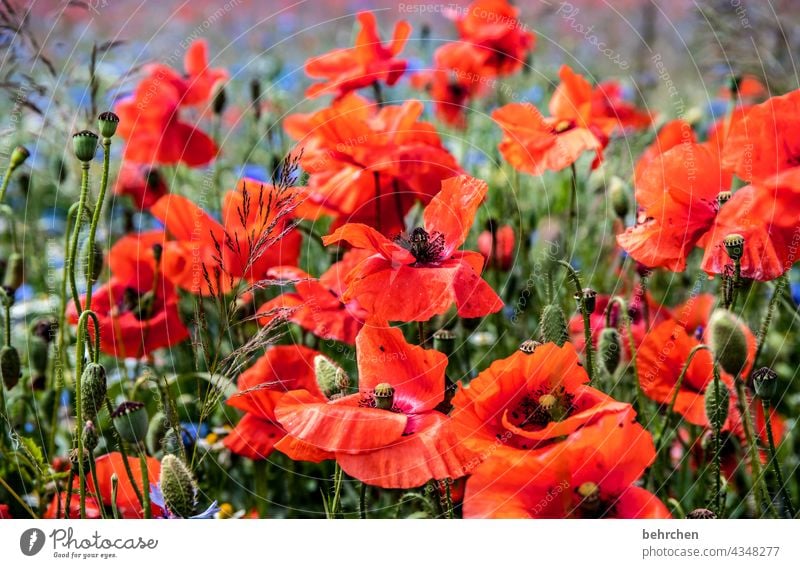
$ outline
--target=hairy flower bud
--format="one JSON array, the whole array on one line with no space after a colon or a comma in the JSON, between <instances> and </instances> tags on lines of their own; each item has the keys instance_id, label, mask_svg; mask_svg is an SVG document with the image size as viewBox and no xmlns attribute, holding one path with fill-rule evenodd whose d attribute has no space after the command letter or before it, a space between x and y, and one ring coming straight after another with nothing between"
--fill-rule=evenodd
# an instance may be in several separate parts
<instances>
[{"instance_id":1,"label":"hairy flower bud","mask_svg":"<svg viewBox=\"0 0 800 568\"><path fill-rule=\"evenodd\" d=\"M107 390L107 383L106 372L103 366L97 363L91 362L86 365L81 377L81 388L82 396L81 405L83 418L86 420L94 420L104 403Z\"/></svg>"},{"instance_id":2,"label":"hairy flower bud","mask_svg":"<svg viewBox=\"0 0 800 568\"><path fill-rule=\"evenodd\" d=\"M97 446L99 442L99 436L92 420L87 420L85 423L82 434L84 449L85 447L91 454Z\"/></svg>"},{"instance_id":3,"label":"hairy flower bud","mask_svg":"<svg viewBox=\"0 0 800 568\"><path fill-rule=\"evenodd\" d=\"M609 327L603 329L600 333L598 341L598 353L604 368L609 374L613 374L617 369L621 361L622 349L620 333L614 328Z\"/></svg>"},{"instance_id":4,"label":"hairy flower bud","mask_svg":"<svg viewBox=\"0 0 800 568\"><path fill-rule=\"evenodd\" d=\"M542 312L540 325L543 339L547 343L551 342L555 343L559 346L563 346L568 341L567 325L565 315L561 307L556 304L550 304L545 306Z\"/></svg>"},{"instance_id":5,"label":"hairy flower bud","mask_svg":"<svg viewBox=\"0 0 800 568\"><path fill-rule=\"evenodd\" d=\"M17 384L21 375L21 364L19 354L16 348L9 345L4 345L0 351L0 373L2 376L2 380L6 388L10 391Z\"/></svg>"},{"instance_id":6,"label":"hairy flower bud","mask_svg":"<svg viewBox=\"0 0 800 568\"><path fill-rule=\"evenodd\" d=\"M318 355L314 357L314 369L317 383L323 393L328 397L341 391L346 390L349 385L349 378L346 372L339 366L324 355Z\"/></svg>"},{"instance_id":7,"label":"hairy flower bud","mask_svg":"<svg viewBox=\"0 0 800 568\"><path fill-rule=\"evenodd\" d=\"M725 384L720 381L718 385L718 394L717 387L713 381L707 385L704 397L706 415L709 421L713 425L723 425L728 416L729 408L730 394Z\"/></svg>"},{"instance_id":8,"label":"hairy flower bud","mask_svg":"<svg viewBox=\"0 0 800 568\"><path fill-rule=\"evenodd\" d=\"M96 241L92 244L86 242L84 249L84 256L87 260L85 267L85 278L90 281L88 268L91 267L91 284L96 283L103 268L103 252L102 245Z\"/></svg>"},{"instance_id":9,"label":"hairy flower bud","mask_svg":"<svg viewBox=\"0 0 800 568\"><path fill-rule=\"evenodd\" d=\"M719 308L714 311L709 319L708 331L709 344L713 353L723 370L736 377L743 369L747 361L747 339L744 331L745 325L735 314L723 308Z\"/></svg>"},{"instance_id":10,"label":"hairy flower bud","mask_svg":"<svg viewBox=\"0 0 800 568\"><path fill-rule=\"evenodd\" d=\"M7 261L3 282L3 287L13 292L17 290L24 282L24 263L23 256L18 253L12 253L9 257Z\"/></svg>"},{"instance_id":11,"label":"hairy flower bud","mask_svg":"<svg viewBox=\"0 0 800 568\"><path fill-rule=\"evenodd\" d=\"M608 194L615 213L620 219L624 219L627 215L630 209L630 205L629 190L625 182L620 178L613 175L608 186Z\"/></svg>"},{"instance_id":12,"label":"hairy flower bud","mask_svg":"<svg viewBox=\"0 0 800 568\"><path fill-rule=\"evenodd\" d=\"M196 486L190 470L180 458L172 454L164 455L161 464L160 485L164 500L164 505L172 514L184 518L188 518L195 514L196 500Z\"/></svg>"}]
</instances>

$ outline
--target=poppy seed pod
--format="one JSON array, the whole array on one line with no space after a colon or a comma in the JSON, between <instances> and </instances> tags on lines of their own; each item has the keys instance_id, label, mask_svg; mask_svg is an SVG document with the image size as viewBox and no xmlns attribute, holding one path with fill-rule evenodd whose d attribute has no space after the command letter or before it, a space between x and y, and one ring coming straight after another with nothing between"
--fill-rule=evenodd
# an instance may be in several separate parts
<instances>
[{"instance_id":1,"label":"poppy seed pod","mask_svg":"<svg viewBox=\"0 0 800 568\"><path fill-rule=\"evenodd\" d=\"M543 339L545 343L554 343L562 347L568 340L567 325L565 315L561 307L556 304L550 304L545 306L542 312L540 325Z\"/></svg>"},{"instance_id":2,"label":"poppy seed pod","mask_svg":"<svg viewBox=\"0 0 800 568\"><path fill-rule=\"evenodd\" d=\"M6 388L10 390L14 388L18 382L21 375L21 364L19 354L16 348L9 345L4 345L0 351L0 374L2 374L2 380Z\"/></svg>"},{"instance_id":3,"label":"poppy seed pod","mask_svg":"<svg viewBox=\"0 0 800 568\"><path fill-rule=\"evenodd\" d=\"M608 188L608 194L613 209L615 213L620 219L624 219L627 215L630 209L629 189L623 180L617 176L613 176L610 181Z\"/></svg>"},{"instance_id":4,"label":"poppy seed pod","mask_svg":"<svg viewBox=\"0 0 800 568\"><path fill-rule=\"evenodd\" d=\"M112 420L122 440L129 443L138 444L145 441L148 427L148 416L143 403L132 401L127 401L122 403L116 408L112 414Z\"/></svg>"},{"instance_id":5,"label":"poppy seed pod","mask_svg":"<svg viewBox=\"0 0 800 568\"><path fill-rule=\"evenodd\" d=\"M733 313L723 308L719 308L714 311L709 319L708 330L709 344L716 359L724 371L734 376L739 375L747 362L747 341L744 331L744 323Z\"/></svg>"},{"instance_id":6,"label":"poppy seed pod","mask_svg":"<svg viewBox=\"0 0 800 568\"><path fill-rule=\"evenodd\" d=\"M621 356L622 348L620 335L618 331L614 328L609 327L602 330L599 336L598 343L598 352L604 368L609 374L613 374L617 369L621 361Z\"/></svg>"},{"instance_id":7,"label":"poppy seed pod","mask_svg":"<svg viewBox=\"0 0 800 568\"><path fill-rule=\"evenodd\" d=\"M716 514L712 511L708 509L702 508L691 510L686 516L687 519L715 519L717 518Z\"/></svg>"},{"instance_id":8,"label":"poppy seed pod","mask_svg":"<svg viewBox=\"0 0 800 568\"><path fill-rule=\"evenodd\" d=\"M98 118L98 127L100 134L104 139L111 139L115 134L120 121L119 117L113 112L108 111L100 114Z\"/></svg>"},{"instance_id":9,"label":"poppy seed pod","mask_svg":"<svg viewBox=\"0 0 800 568\"><path fill-rule=\"evenodd\" d=\"M726 249L728 255L732 260L737 261L741 259L743 254L743 248L745 240L743 236L739 234L730 234L723 239L723 243Z\"/></svg>"},{"instance_id":10,"label":"poppy seed pod","mask_svg":"<svg viewBox=\"0 0 800 568\"><path fill-rule=\"evenodd\" d=\"M68 456L72 471L77 472L79 471L79 458L78 460L79 453L78 448L73 448L69 451ZM83 464L84 470L88 469L89 465L89 453L87 448L83 448Z\"/></svg>"},{"instance_id":11,"label":"poppy seed pod","mask_svg":"<svg viewBox=\"0 0 800 568\"><path fill-rule=\"evenodd\" d=\"M449 356L453 354L455 343L456 335L453 331L446 329L441 329L433 333L434 349Z\"/></svg>"},{"instance_id":12,"label":"poppy seed pod","mask_svg":"<svg viewBox=\"0 0 800 568\"><path fill-rule=\"evenodd\" d=\"M346 372L339 366L323 355L318 355L314 357L314 370L318 386L323 393L329 397L336 393L346 389L349 385L349 378Z\"/></svg>"},{"instance_id":13,"label":"poppy seed pod","mask_svg":"<svg viewBox=\"0 0 800 568\"><path fill-rule=\"evenodd\" d=\"M219 82L215 85L212 101L212 112L218 116L223 113L227 105L227 96L224 83Z\"/></svg>"},{"instance_id":14,"label":"poppy seed pod","mask_svg":"<svg viewBox=\"0 0 800 568\"><path fill-rule=\"evenodd\" d=\"M79 161L86 163L91 162L94 158L96 153L99 139L95 133L87 130L83 130L73 135L72 139L74 152Z\"/></svg>"},{"instance_id":15,"label":"poppy seed pod","mask_svg":"<svg viewBox=\"0 0 800 568\"><path fill-rule=\"evenodd\" d=\"M727 191L722 191L718 194L717 199L718 204L720 207L726 203L730 200L732 196L732 192L725 190Z\"/></svg>"},{"instance_id":16,"label":"poppy seed pod","mask_svg":"<svg viewBox=\"0 0 800 568\"><path fill-rule=\"evenodd\" d=\"M596 291L591 288L584 288L580 293L576 293L573 295L578 305L579 310L583 304L586 310L590 314L594 312L596 305Z\"/></svg>"},{"instance_id":17,"label":"poppy seed pod","mask_svg":"<svg viewBox=\"0 0 800 568\"><path fill-rule=\"evenodd\" d=\"M177 516L184 518L188 518L195 514L196 498L196 486L190 470L180 458L171 454L164 456L161 463L160 486L164 499L164 504L168 511Z\"/></svg>"},{"instance_id":18,"label":"poppy seed pod","mask_svg":"<svg viewBox=\"0 0 800 568\"><path fill-rule=\"evenodd\" d=\"M726 420L728 415L729 409L730 394L725 384L720 381L718 387L719 392L717 397L717 389L713 381L708 384L705 392L704 399L706 415L709 421L712 425L717 424L722 425Z\"/></svg>"},{"instance_id":19,"label":"poppy seed pod","mask_svg":"<svg viewBox=\"0 0 800 568\"><path fill-rule=\"evenodd\" d=\"M763 401L770 401L777 395L778 380L778 376L776 372L767 367L763 367L753 372L752 378L756 393Z\"/></svg>"},{"instance_id":20,"label":"poppy seed pod","mask_svg":"<svg viewBox=\"0 0 800 568\"><path fill-rule=\"evenodd\" d=\"M3 286L8 290L15 291L24 283L24 263L23 256L18 253L12 253L9 257L7 262L3 282Z\"/></svg>"},{"instance_id":21,"label":"poppy seed pod","mask_svg":"<svg viewBox=\"0 0 800 568\"><path fill-rule=\"evenodd\" d=\"M375 407L384 410L391 410L393 406L393 402L395 390L389 383L380 383L374 389L374 399Z\"/></svg>"},{"instance_id":22,"label":"poppy seed pod","mask_svg":"<svg viewBox=\"0 0 800 568\"><path fill-rule=\"evenodd\" d=\"M97 363L89 362L81 375L81 390L82 394L81 407L84 419L89 420L95 419L105 400L107 389L107 383L106 372L103 366Z\"/></svg>"},{"instance_id":23,"label":"poppy seed pod","mask_svg":"<svg viewBox=\"0 0 800 568\"><path fill-rule=\"evenodd\" d=\"M17 168L23 164L27 160L31 153L23 146L16 146L12 152L10 158L10 168L13 170Z\"/></svg>"}]
</instances>

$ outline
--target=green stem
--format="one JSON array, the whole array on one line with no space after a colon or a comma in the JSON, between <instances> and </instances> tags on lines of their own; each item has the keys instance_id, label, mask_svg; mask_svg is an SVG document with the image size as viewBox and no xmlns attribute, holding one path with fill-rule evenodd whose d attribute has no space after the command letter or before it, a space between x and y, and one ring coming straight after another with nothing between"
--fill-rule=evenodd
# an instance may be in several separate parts
<instances>
[{"instance_id":1,"label":"green stem","mask_svg":"<svg viewBox=\"0 0 800 568\"><path fill-rule=\"evenodd\" d=\"M119 479L115 472L111 477L111 484L112 488L111 493L111 501L112 514L114 519L119 519L120 515L117 504L118 485Z\"/></svg>"},{"instance_id":2,"label":"green stem","mask_svg":"<svg viewBox=\"0 0 800 568\"><path fill-rule=\"evenodd\" d=\"M77 312L81 314L82 310L77 287L75 269L75 263L77 256L79 237L87 201L89 186L89 176L90 162L82 162L81 190L73 230L70 247L70 253L67 258L67 268L72 296Z\"/></svg>"},{"instance_id":3,"label":"green stem","mask_svg":"<svg viewBox=\"0 0 800 568\"><path fill-rule=\"evenodd\" d=\"M739 289L741 285L741 263L740 259L734 259L734 272L732 288L729 309L733 310L735 307L737 299Z\"/></svg>"},{"instance_id":4,"label":"green stem","mask_svg":"<svg viewBox=\"0 0 800 568\"><path fill-rule=\"evenodd\" d=\"M714 414L714 420L712 424L713 432L713 449L714 455L713 460L714 492L712 500L714 512L718 519L722 517L721 462L721 444L720 433L722 428L722 424L720 420L721 416L719 409L715 409ZM720 401L720 389L721 383L718 362L713 362L713 385L716 404Z\"/></svg>"},{"instance_id":5,"label":"green stem","mask_svg":"<svg viewBox=\"0 0 800 568\"><path fill-rule=\"evenodd\" d=\"M15 168L13 168L10 163L6 170L5 174L3 178L2 184L0 187L0 205L4 201L7 190L10 180L12 174Z\"/></svg>"},{"instance_id":6,"label":"green stem","mask_svg":"<svg viewBox=\"0 0 800 568\"><path fill-rule=\"evenodd\" d=\"M119 449L129 482L133 488L140 506L144 507L144 499L142 493L135 482L135 478L129 462L127 451L124 443L112 419L111 421L112 429ZM109 417L114 412L110 401L106 396L105 403Z\"/></svg>"},{"instance_id":7,"label":"green stem","mask_svg":"<svg viewBox=\"0 0 800 568\"><path fill-rule=\"evenodd\" d=\"M0 485L2 485L15 501L16 500L34 520L39 518L34 511L30 507L14 490L1 476L0 479Z\"/></svg>"},{"instance_id":8,"label":"green stem","mask_svg":"<svg viewBox=\"0 0 800 568\"><path fill-rule=\"evenodd\" d=\"M95 276L93 273L95 263L93 257L95 253L95 249L94 245L96 233L108 184L110 164L110 154L111 138L104 138L103 142L104 158L100 189L98 197L92 216L89 232L87 251L87 267L86 271L87 285L85 304L85 309L90 311L91 305L93 288L92 284Z\"/></svg>"},{"instance_id":9,"label":"green stem","mask_svg":"<svg viewBox=\"0 0 800 568\"><path fill-rule=\"evenodd\" d=\"M763 480L761 466L753 424L744 383L738 375L735 380L737 392L737 406L742 419L747 448L749 455L751 471L753 479L753 492L759 516L763 511L763 506L764 488L762 484ZM768 492L766 492L766 502L771 505Z\"/></svg>"},{"instance_id":10,"label":"green stem","mask_svg":"<svg viewBox=\"0 0 800 568\"><path fill-rule=\"evenodd\" d=\"M360 491L359 507L360 519L367 519L366 501L367 489L368 485L362 481Z\"/></svg>"},{"instance_id":11,"label":"green stem","mask_svg":"<svg viewBox=\"0 0 800 568\"><path fill-rule=\"evenodd\" d=\"M594 378L595 373L594 364L594 348L592 339L590 315L586 307L586 303L583 294L583 288L577 271L567 262L563 260L559 260L556 262L568 270L569 277L575 288L576 298L579 298L579 308L582 316L584 329L586 368L591 384Z\"/></svg>"},{"instance_id":12,"label":"green stem","mask_svg":"<svg viewBox=\"0 0 800 568\"><path fill-rule=\"evenodd\" d=\"M766 312L760 326L758 334L758 342L756 351L754 356L752 368L754 369L759 368L756 366L766 341L766 337L773 317L774 311L778 301L782 295L787 282L787 277L784 273L776 280L774 289L769 301Z\"/></svg>"},{"instance_id":13,"label":"green stem","mask_svg":"<svg viewBox=\"0 0 800 568\"><path fill-rule=\"evenodd\" d=\"M105 512L102 505L102 499L99 493L100 484L97 475L95 464L95 460L93 455L90 451L89 458L89 464L90 474L94 485L95 491L95 497L101 514L101 518L105 519L106 517Z\"/></svg>"},{"instance_id":14,"label":"green stem","mask_svg":"<svg viewBox=\"0 0 800 568\"><path fill-rule=\"evenodd\" d=\"M147 466L146 455L143 447L139 447L139 459L142 482L143 506L143 514L145 519L150 519L152 515L150 500L149 483L149 476Z\"/></svg>"},{"instance_id":15,"label":"green stem","mask_svg":"<svg viewBox=\"0 0 800 568\"><path fill-rule=\"evenodd\" d=\"M768 439L770 463L772 467L779 486L779 491L782 496L789 514L792 519L795 515L795 510L789 493L785 484L780 465L778 461L771 420L770 411L770 402L766 400L762 400L762 404L764 413L766 430Z\"/></svg>"}]
</instances>

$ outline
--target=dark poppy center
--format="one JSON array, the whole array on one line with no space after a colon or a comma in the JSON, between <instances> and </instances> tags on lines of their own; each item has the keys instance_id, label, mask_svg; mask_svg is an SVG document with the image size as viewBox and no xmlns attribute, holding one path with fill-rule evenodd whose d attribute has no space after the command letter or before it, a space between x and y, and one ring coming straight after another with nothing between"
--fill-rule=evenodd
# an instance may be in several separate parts
<instances>
[{"instance_id":1,"label":"dark poppy center","mask_svg":"<svg viewBox=\"0 0 800 568\"><path fill-rule=\"evenodd\" d=\"M412 254L418 263L430 263L443 260L443 256L445 247L445 239L443 234L437 232L429 233L423 228L417 227L408 236L400 235L395 237L394 241Z\"/></svg>"},{"instance_id":2,"label":"dark poppy center","mask_svg":"<svg viewBox=\"0 0 800 568\"><path fill-rule=\"evenodd\" d=\"M119 307L121 312L131 312L137 320L143 321L150 319L156 311L156 300L155 295L151 290L143 293L132 287L127 287L124 291Z\"/></svg>"},{"instance_id":3,"label":"dark poppy center","mask_svg":"<svg viewBox=\"0 0 800 568\"><path fill-rule=\"evenodd\" d=\"M527 394L514 409L509 412L509 421L518 428L529 431L541 430L551 422L559 422L570 416L575 411L574 396L560 389L552 392L541 389L535 392Z\"/></svg>"}]
</instances>

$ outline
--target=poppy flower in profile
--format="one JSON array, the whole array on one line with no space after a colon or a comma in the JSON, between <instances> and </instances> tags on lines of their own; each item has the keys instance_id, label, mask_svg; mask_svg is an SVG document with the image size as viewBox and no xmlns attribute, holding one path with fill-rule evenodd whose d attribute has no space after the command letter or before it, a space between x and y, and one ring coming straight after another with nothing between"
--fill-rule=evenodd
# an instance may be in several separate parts
<instances>
[{"instance_id":1,"label":"poppy flower in profile","mask_svg":"<svg viewBox=\"0 0 800 568\"><path fill-rule=\"evenodd\" d=\"M636 164L634 174L634 182L637 186L643 182L642 176L652 162L661 158L662 155L669 150L681 144L692 144L696 143L696 136L692 127L688 122L680 119L676 119L669 122L662 126L655 139L642 154Z\"/></svg>"},{"instance_id":2,"label":"poppy flower in profile","mask_svg":"<svg viewBox=\"0 0 800 568\"><path fill-rule=\"evenodd\" d=\"M275 418L275 407L286 392L302 389L317 400L324 402L328 400L319 388L315 374L314 358L320 354L312 349L297 345L273 346L239 377L237 385L239 391L228 399L227 404L245 413L234 428L223 440L225 446L235 453L254 460L262 460L268 458L277 444L286 434ZM333 457L323 452L318 452L318 459L310 460L308 455L304 456L304 461L319 461Z\"/></svg>"},{"instance_id":3,"label":"poppy flower in profile","mask_svg":"<svg viewBox=\"0 0 800 568\"><path fill-rule=\"evenodd\" d=\"M553 343L536 346L533 353L518 351L506 358L494 362L454 396L452 418L454 430L463 438L466 446L477 453L511 451L511 453L538 454L558 444L563 437L588 426L605 414L627 411L631 409L630 405L615 400L597 389L588 386L589 377L579 362L575 348L567 342L562 348Z\"/></svg>"},{"instance_id":4,"label":"poppy flower in profile","mask_svg":"<svg viewBox=\"0 0 800 568\"><path fill-rule=\"evenodd\" d=\"M371 255L356 266L346 277L347 287L343 296L344 301L356 300L372 317L385 321L426 321L436 315L444 313L455 303L459 316L469 318L480 317L500 310L503 305L502 300L480 276L484 263L484 257L477 252L459 250L471 228L476 211L485 197L488 188L486 182L464 175L444 180L441 190L425 209L423 215L424 227L416 227L408 236L400 235L391 241L370 227L362 224L348 223L322 239L325 245L347 241L353 248L370 251Z\"/></svg>"},{"instance_id":5,"label":"poppy flower in profile","mask_svg":"<svg viewBox=\"0 0 800 568\"><path fill-rule=\"evenodd\" d=\"M112 503L112 488L111 478L115 473L118 479L116 507L123 518L143 518L142 508L130 479L127 474L121 452L112 452L100 456L96 458L95 468L99 486L97 491L103 504L110 507ZM149 480L155 481L160 478L161 464L156 458L146 457L146 464ZM128 461L131 469L134 473L134 482L141 493L142 487L142 479L139 459L128 455ZM87 491L95 492L93 477L87 476ZM152 516L156 517L161 515L161 508L155 505L151 505Z\"/></svg>"},{"instance_id":6,"label":"poppy flower in profile","mask_svg":"<svg viewBox=\"0 0 800 568\"><path fill-rule=\"evenodd\" d=\"M722 167L746 181L762 181L783 171L800 165L800 132L797 126L800 122L800 90L796 90L781 96L773 97L760 104L749 107L745 112L743 118L733 123L727 136L722 154Z\"/></svg>"},{"instance_id":7,"label":"poppy flower in profile","mask_svg":"<svg viewBox=\"0 0 800 568\"><path fill-rule=\"evenodd\" d=\"M301 165L310 175L303 206L307 217L314 218L320 215L335 216L335 226L346 222L368 224L387 236L403 230L404 217L416 202L428 203L440 186L441 181L462 172L455 159L446 149L433 125L420 120L424 106L417 100L406 101L400 106L385 106L379 110L358 95L349 95L320 111L309 114L298 114L286 117L285 128L303 150Z\"/></svg>"},{"instance_id":8,"label":"poppy flower in profile","mask_svg":"<svg viewBox=\"0 0 800 568\"><path fill-rule=\"evenodd\" d=\"M208 42L202 38L191 42L184 56L184 65L185 73L182 74L170 67L159 63L152 64L145 66L145 73L162 81L170 83L178 92L180 99L180 106L195 106L207 104L212 100L215 88L218 83L225 81L229 78L229 73L223 68L210 68L208 60Z\"/></svg>"},{"instance_id":9,"label":"poppy flower in profile","mask_svg":"<svg viewBox=\"0 0 800 568\"><path fill-rule=\"evenodd\" d=\"M487 79L483 74L487 53L473 44L460 42L452 42L439 47L434 54L434 69L418 72L411 77L413 87L427 90L429 96L434 102L434 108L437 118L446 124L458 128L465 128L466 122L467 110L472 100L486 89Z\"/></svg>"},{"instance_id":10,"label":"poppy flower in profile","mask_svg":"<svg viewBox=\"0 0 800 568\"><path fill-rule=\"evenodd\" d=\"M241 277L253 282L264 279L269 268L286 264L297 264L303 236L291 226L297 195L293 188L284 189L249 179L241 179L235 189L225 195L222 207L222 224L186 197L173 194L163 197L151 207L151 213L163 223L170 238L164 245L163 265L165 274L182 288L197 293L214 293L220 290L229 291Z\"/></svg>"},{"instance_id":11,"label":"poppy flower in profile","mask_svg":"<svg viewBox=\"0 0 800 568\"><path fill-rule=\"evenodd\" d=\"M512 74L518 71L535 45L535 36L518 18L519 10L506 0L474 0L466 9L455 12L455 22L461 41L475 45L485 53L483 74L501 76Z\"/></svg>"},{"instance_id":12,"label":"poppy flower in profile","mask_svg":"<svg viewBox=\"0 0 800 568\"><path fill-rule=\"evenodd\" d=\"M274 412L279 422L290 435L320 450L334 453L337 461L346 473L366 483L386 488L409 488L421 486L433 479L455 479L463 476L465 465L475 457L464 448L450 429L447 416L434 409L444 400L447 357L439 352L408 344L399 329L366 325L356 338L356 346L360 393L324 402L308 391L293 391L282 397Z\"/></svg>"},{"instance_id":13,"label":"poppy flower in profile","mask_svg":"<svg viewBox=\"0 0 800 568\"><path fill-rule=\"evenodd\" d=\"M671 518L668 509L656 496L635 484L656 458L652 436L635 421L633 411L601 416L594 425L569 435L563 443L539 456L504 455L490 458L468 479L463 507L464 518Z\"/></svg>"},{"instance_id":14,"label":"poppy flower in profile","mask_svg":"<svg viewBox=\"0 0 800 568\"><path fill-rule=\"evenodd\" d=\"M773 280L789 270L796 260L797 235L800 230L800 167L784 170L773 178L737 189L730 200L722 206L711 228L700 243L705 250L701 266L708 274L722 274L733 269L733 262L727 253L724 240L728 235L737 234L745 239L740 262L742 273L745 277L763 281Z\"/></svg>"},{"instance_id":15,"label":"poppy flower in profile","mask_svg":"<svg viewBox=\"0 0 800 568\"><path fill-rule=\"evenodd\" d=\"M648 267L664 267L676 273L685 270L688 255L712 226L719 208L718 195L730 188L731 176L720 171L718 156L701 144L681 144L664 153L645 168L635 189L636 200L640 209L636 224L617 236L617 243L636 260Z\"/></svg>"},{"instance_id":16,"label":"poppy flower in profile","mask_svg":"<svg viewBox=\"0 0 800 568\"><path fill-rule=\"evenodd\" d=\"M508 270L512 266L514 258L514 254L516 246L516 237L513 229L509 224L495 229L491 228L482 232L478 238L478 248L482 255L486 258L488 266L494 267L503 270Z\"/></svg>"},{"instance_id":17,"label":"poppy flower in profile","mask_svg":"<svg viewBox=\"0 0 800 568\"><path fill-rule=\"evenodd\" d=\"M710 426L705 411L704 395L706 390L713 381L713 359L708 350L701 350L695 353L679 386L678 379L692 349L701 344L700 340L687 332L683 325L673 320L668 320L656 326L647 335L639 347L637 354L638 379L644 394L657 402L669 405L675 398L674 411L682 415L687 422L700 426ZM731 409L726 424L726 428L735 421L735 394L733 380L728 374L720 370L721 379L731 393ZM748 339L748 365L751 365L755 350L755 341Z\"/></svg>"},{"instance_id":18,"label":"poppy flower in profile","mask_svg":"<svg viewBox=\"0 0 800 568\"><path fill-rule=\"evenodd\" d=\"M149 209L158 199L167 194L169 190L163 177L158 169L128 162L124 162L120 169L114 190L116 195L126 195L131 198L136 208L140 210Z\"/></svg>"},{"instance_id":19,"label":"poppy flower in profile","mask_svg":"<svg viewBox=\"0 0 800 568\"><path fill-rule=\"evenodd\" d=\"M277 267L268 271L267 277L293 283L295 289L294 293L285 293L267 302L259 308L259 322L265 324L274 318L283 315L290 321L323 339L331 339L354 345L356 336L363 325L367 314L354 299L348 302L342 302L345 288L345 278L350 271L370 254L367 250L353 250L347 252L341 261L334 264L318 279L310 277L307 273L296 267Z\"/></svg>"},{"instance_id":20,"label":"poppy flower in profile","mask_svg":"<svg viewBox=\"0 0 800 568\"><path fill-rule=\"evenodd\" d=\"M354 47L334 50L306 61L305 70L309 77L324 80L313 85L306 90L306 95L311 98L326 94L333 94L338 98L352 91L378 83L383 82L390 86L394 85L406 70L407 62L397 57L402 50L411 32L411 27L405 20L396 23L391 41L384 46L379 35L375 15L371 12L361 12L356 16L361 29L357 35Z\"/></svg>"},{"instance_id":21,"label":"poppy flower in profile","mask_svg":"<svg viewBox=\"0 0 800 568\"><path fill-rule=\"evenodd\" d=\"M144 247L159 238L158 233L144 235L143 241L137 236L120 239L108 254L108 262L112 265L111 279L93 293L92 309L97 315L100 328L100 348L105 353L121 359L127 357L140 358L148 355L157 349L174 345L188 338L189 332L181 320L178 309L178 296L172 283L165 278L159 264L153 260L153 249ZM78 321L78 315L75 305L71 303L67 314L69 321L75 325ZM95 328L94 320L90 318L87 325L90 336L94 338Z\"/></svg>"}]
</instances>

